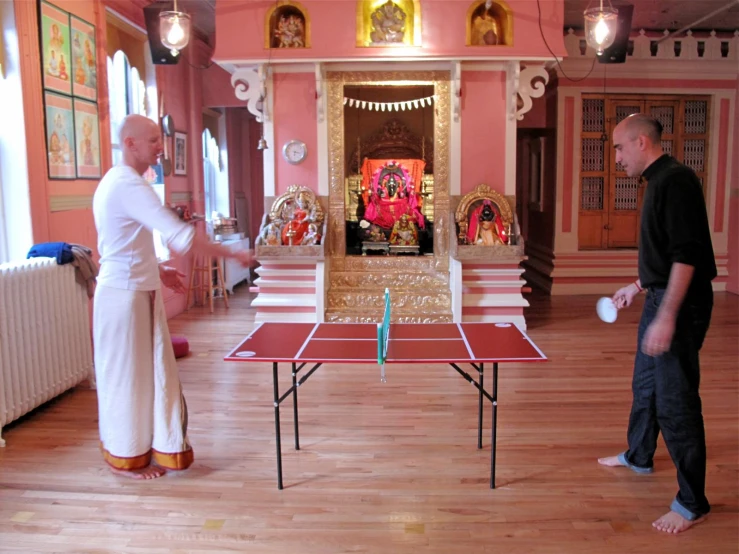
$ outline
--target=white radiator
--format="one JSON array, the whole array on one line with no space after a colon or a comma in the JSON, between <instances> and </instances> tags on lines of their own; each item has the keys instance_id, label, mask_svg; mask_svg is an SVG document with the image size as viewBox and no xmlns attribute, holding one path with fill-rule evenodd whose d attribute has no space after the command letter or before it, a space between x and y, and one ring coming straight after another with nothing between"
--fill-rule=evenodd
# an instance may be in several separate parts
<instances>
[{"instance_id":1,"label":"white radiator","mask_svg":"<svg viewBox=\"0 0 739 554\"><path fill-rule=\"evenodd\" d=\"M75 268L70 264L59 266L53 258L34 258L21 262L0 265L0 446L5 446L1 433L2 427L88 378L94 383L94 377L88 296L85 288L75 281Z\"/></svg>"}]
</instances>

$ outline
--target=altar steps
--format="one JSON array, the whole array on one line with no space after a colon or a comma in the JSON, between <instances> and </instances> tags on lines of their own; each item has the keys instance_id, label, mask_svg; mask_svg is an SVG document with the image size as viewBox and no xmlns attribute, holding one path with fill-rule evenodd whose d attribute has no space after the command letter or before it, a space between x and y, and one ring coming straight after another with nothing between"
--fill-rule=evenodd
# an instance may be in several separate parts
<instances>
[{"instance_id":1,"label":"altar steps","mask_svg":"<svg viewBox=\"0 0 739 554\"><path fill-rule=\"evenodd\" d=\"M332 260L335 264L330 273L330 284L327 296L325 317L327 322L381 322L383 314L385 288L389 289L392 303L391 321L400 323L419 322L452 322L451 297L448 271L437 270L434 257L387 256L369 257L348 257L342 260Z\"/></svg>"}]
</instances>

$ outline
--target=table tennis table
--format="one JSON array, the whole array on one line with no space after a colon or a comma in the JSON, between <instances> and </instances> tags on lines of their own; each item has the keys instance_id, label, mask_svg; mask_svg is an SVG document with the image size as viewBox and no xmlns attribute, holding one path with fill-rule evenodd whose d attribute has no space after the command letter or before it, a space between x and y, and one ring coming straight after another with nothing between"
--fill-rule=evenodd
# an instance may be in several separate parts
<instances>
[{"instance_id":1,"label":"table tennis table","mask_svg":"<svg viewBox=\"0 0 739 554\"><path fill-rule=\"evenodd\" d=\"M490 489L495 489L498 376L498 363L546 361L546 357L526 334L512 323L404 323L390 324L388 320L384 335L389 338L385 343L386 351L380 345L381 326L373 323L298 323L268 322L262 323L225 357L225 361L244 362L272 362L278 489L283 489L281 437L280 430L280 404L292 395L293 403L295 449L299 451L298 406L298 389L322 365L331 363L350 364L365 364L380 363L384 379L384 364L448 364L478 389L478 449L482 448L483 399L490 401L492 408ZM291 364L292 385L281 395L278 384L279 363ZM484 367L485 363L492 363L492 386L490 394L484 388ZM480 376L478 381L459 366L467 363Z\"/></svg>"}]
</instances>

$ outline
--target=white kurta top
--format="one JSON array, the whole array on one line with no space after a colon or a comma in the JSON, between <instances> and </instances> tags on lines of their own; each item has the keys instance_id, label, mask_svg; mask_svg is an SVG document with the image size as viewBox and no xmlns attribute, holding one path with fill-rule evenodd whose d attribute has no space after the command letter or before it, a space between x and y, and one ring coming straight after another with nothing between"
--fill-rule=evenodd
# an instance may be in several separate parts
<instances>
[{"instance_id":1,"label":"white kurta top","mask_svg":"<svg viewBox=\"0 0 739 554\"><path fill-rule=\"evenodd\" d=\"M98 235L98 250L100 254L100 270L96 283L112 288L148 291L160 289L159 269L151 230L158 230L170 248L179 254L187 252L191 247L195 232L194 227L180 220L172 211L165 207L147 181L130 166L118 165L109 170L100 182L93 197L93 213Z\"/></svg>"}]
</instances>

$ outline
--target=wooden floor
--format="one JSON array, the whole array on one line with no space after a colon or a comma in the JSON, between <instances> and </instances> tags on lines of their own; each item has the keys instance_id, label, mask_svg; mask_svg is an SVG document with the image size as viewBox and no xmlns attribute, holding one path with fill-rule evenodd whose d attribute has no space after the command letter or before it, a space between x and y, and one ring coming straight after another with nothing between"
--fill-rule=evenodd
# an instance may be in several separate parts
<instances>
[{"instance_id":1,"label":"wooden floor","mask_svg":"<svg viewBox=\"0 0 739 554\"><path fill-rule=\"evenodd\" d=\"M612 325L601 323L595 315L596 296L534 298L527 314L530 335L552 361L542 364L501 365L499 386L498 490L488 489L490 406L485 406L484 450L476 450L477 394L449 367L388 366L388 383L380 383L378 366L324 366L300 389L301 451L292 450L292 412L283 410L285 491L276 490L271 366L222 362L223 355L254 327L249 292L240 291L227 312L221 305L213 316L199 307L169 322L173 332L188 336L193 354L179 363L190 414L190 436L197 458L191 470L148 482L136 482L110 474L99 457L95 391L80 386L3 430L8 446L0 451L0 552L231 552L323 554L343 552L522 553L737 553L739 532L739 354L739 297L720 292L702 358L702 392L708 444L707 494L714 508L708 521L679 536L666 536L652 529L651 522L666 511L676 491L675 471L661 440L651 477L598 466L595 458L623 451L630 400L630 380L640 302Z\"/></svg>"}]
</instances>

